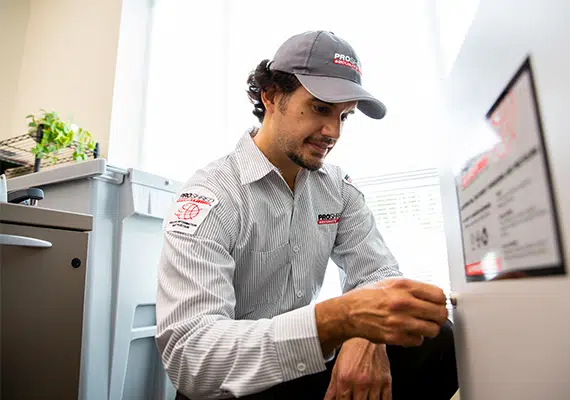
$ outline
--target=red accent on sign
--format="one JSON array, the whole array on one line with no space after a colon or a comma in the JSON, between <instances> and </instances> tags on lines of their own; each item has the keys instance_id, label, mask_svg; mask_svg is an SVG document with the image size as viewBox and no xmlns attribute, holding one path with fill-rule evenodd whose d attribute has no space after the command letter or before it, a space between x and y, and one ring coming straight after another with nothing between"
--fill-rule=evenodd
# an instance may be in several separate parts
<instances>
[{"instance_id":1,"label":"red accent on sign","mask_svg":"<svg viewBox=\"0 0 570 400\"><path fill-rule=\"evenodd\" d=\"M482 262L476 262L468 264L465 267L466 275L469 276L478 276L483 275L486 273L484 272L491 273L497 273L501 271L502 269L502 259L497 257L496 262L495 268L493 271L489 270L484 271L482 267Z\"/></svg>"},{"instance_id":2,"label":"red accent on sign","mask_svg":"<svg viewBox=\"0 0 570 400\"><path fill-rule=\"evenodd\" d=\"M476 263L467 264L465 268L467 276L471 276L482 275L483 273L481 268L481 264L480 262L476 262Z\"/></svg>"},{"instance_id":3,"label":"red accent on sign","mask_svg":"<svg viewBox=\"0 0 570 400\"><path fill-rule=\"evenodd\" d=\"M476 177L488 164L489 161L487 156L485 155L472 167L462 179L461 185L464 190Z\"/></svg>"},{"instance_id":4,"label":"red accent on sign","mask_svg":"<svg viewBox=\"0 0 570 400\"><path fill-rule=\"evenodd\" d=\"M517 136L516 126L518 114L518 108L515 97L511 91L497 108L490 117L490 122L501 138L501 142L494 147L493 152L502 159L510 152L511 143Z\"/></svg>"}]
</instances>

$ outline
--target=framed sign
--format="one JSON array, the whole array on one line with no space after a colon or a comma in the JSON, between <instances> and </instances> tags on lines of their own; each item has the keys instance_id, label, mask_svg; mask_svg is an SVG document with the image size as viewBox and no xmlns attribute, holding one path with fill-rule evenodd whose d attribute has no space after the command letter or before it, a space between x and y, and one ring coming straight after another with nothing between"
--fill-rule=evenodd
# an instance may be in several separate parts
<instances>
[{"instance_id":1,"label":"framed sign","mask_svg":"<svg viewBox=\"0 0 570 400\"><path fill-rule=\"evenodd\" d=\"M456 178L456 187L460 214L466 281L475 281L566 274L547 154L530 59L528 57L486 115L486 128L492 131L496 139L495 143L485 151L472 157Z\"/></svg>"}]
</instances>

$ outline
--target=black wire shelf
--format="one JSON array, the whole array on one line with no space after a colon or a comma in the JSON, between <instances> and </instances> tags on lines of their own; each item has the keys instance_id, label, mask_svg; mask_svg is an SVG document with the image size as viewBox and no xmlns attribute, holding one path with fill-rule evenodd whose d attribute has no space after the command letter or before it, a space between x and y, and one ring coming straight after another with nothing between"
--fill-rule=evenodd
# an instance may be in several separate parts
<instances>
[{"instance_id":1,"label":"black wire shelf","mask_svg":"<svg viewBox=\"0 0 570 400\"><path fill-rule=\"evenodd\" d=\"M0 142L0 174L5 174L8 179L13 177L25 175L43 170L51 169L66 164L80 162L73 159L73 154L76 149L76 144L72 143L69 147L65 148L54 154L58 157L56 162L52 161L51 157L36 158L32 150L41 139L41 128L34 134L29 133L9 138ZM97 143L94 150L84 150L88 159L95 159L99 157L99 144Z\"/></svg>"}]
</instances>

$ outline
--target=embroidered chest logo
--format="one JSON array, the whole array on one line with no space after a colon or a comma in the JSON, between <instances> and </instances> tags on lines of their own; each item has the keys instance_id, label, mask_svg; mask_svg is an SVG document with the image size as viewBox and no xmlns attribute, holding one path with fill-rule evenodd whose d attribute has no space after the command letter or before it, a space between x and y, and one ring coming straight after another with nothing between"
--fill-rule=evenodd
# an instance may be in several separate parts
<instances>
[{"instance_id":1,"label":"embroidered chest logo","mask_svg":"<svg viewBox=\"0 0 570 400\"><path fill-rule=\"evenodd\" d=\"M319 214L318 217L318 221L317 221L319 225L326 224L335 224L339 222L341 214L339 213L331 213L329 214Z\"/></svg>"}]
</instances>

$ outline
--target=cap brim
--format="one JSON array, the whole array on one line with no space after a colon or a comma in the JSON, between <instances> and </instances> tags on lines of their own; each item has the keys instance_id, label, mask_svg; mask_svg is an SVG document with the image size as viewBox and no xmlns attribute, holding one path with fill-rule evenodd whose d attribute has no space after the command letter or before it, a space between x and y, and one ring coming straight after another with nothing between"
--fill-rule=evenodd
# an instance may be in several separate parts
<instances>
[{"instance_id":1,"label":"cap brim","mask_svg":"<svg viewBox=\"0 0 570 400\"><path fill-rule=\"evenodd\" d=\"M382 119L386 114L386 106L356 83L350 80L332 77L315 76L296 74L295 75L307 91L320 100L331 103L337 103L355 101L359 102L357 106L359 110L369 117L376 119Z\"/></svg>"}]
</instances>

